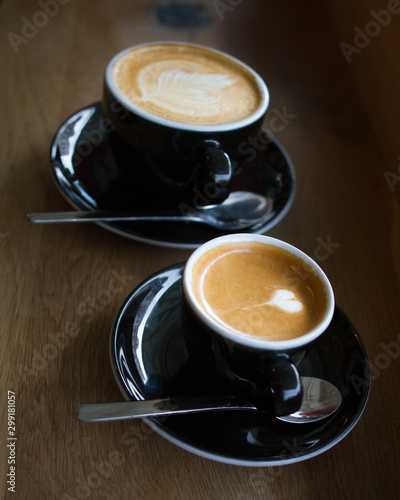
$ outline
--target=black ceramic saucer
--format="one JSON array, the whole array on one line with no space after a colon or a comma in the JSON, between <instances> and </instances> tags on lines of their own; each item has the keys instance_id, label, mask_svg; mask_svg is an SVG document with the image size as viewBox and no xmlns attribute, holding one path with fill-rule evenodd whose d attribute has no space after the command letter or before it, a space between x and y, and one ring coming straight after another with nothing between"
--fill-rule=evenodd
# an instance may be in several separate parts
<instances>
[{"instance_id":1,"label":"black ceramic saucer","mask_svg":"<svg viewBox=\"0 0 400 500\"><path fill-rule=\"evenodd\" d=\"M363 413L369 395L370 379L368 359L361 339L350 322L340 309L336 308L333 320L326 332L316 341L308 354L298 356L297 362L300 375L323 378L333 383L341 392L343 400L340 409L332 417L316 423L302 424L290 424L250 411L216 412L146 419L147 423L157 432L180 447L204 457L226 463L250 466L272 466L298 462L318 455L334 446L351 431ZM184 342L181 318L181 280L183 264L178 264L159 272L146 280L129 295L115 319L111 335L110 355L115 377L125 398L139 400L172 396L209 394L218 391L203 379L190 364Z\"/></svg>"},{"instance_id":2,"label":"black ceramic saucer","mask_svg":"<svg viewBox=\"0 0 400 500\"><path fill-rule=\"evenodd\" d=\"M103 115L100 103L96 103L77 112L65 121L55 135L51 149L51 168L55 182L68 202L75 208L88 210L102 208L132 210L136 209L142 211L147 208L153 208L158 197L149 195L152 186L143 186L141 182L127 182L120 161L117 161L111 152L108 140L110 128ZM268 145L253 163L245 166L234 178L233 190L251 191L268 196L272 204L271 217L265 224L254 231L250 227L247 232L264 233L279 222L289 210L293 201L295 189L295 174L289 158L275 140L268 138ZM183 221L176 223L136 222L100 223L107 229L129 238L158 245L182 248L194 248L208 240L226 233L197 223L188 223ZM134 168L140 168L142 162L136 160L130 160Z\"/></svg>"}]
</instances>

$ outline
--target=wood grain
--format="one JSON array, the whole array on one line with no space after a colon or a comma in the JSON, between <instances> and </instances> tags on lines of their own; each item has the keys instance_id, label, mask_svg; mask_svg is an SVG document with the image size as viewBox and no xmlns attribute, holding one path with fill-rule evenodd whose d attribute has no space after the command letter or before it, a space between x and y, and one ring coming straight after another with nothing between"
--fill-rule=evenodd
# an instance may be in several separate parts
<instances>
[{"instance_id":1,"label":"wood grain","mask_svg":"<svg viewBox=\"0 0 400 500\"><path fill-rule=\"evenodd\" d=\"M214 1L177 3L204 7L210 21L202 26L177 27L161 23L155 14L157 6L168 2L119 0L38 2L4 0L0 6L0 51L3 70L0 77L0 170L0 226L1 410L0 497L26 499L137 498L147 500L262 499L352 499L397 498L399 462L399 357L385 355L385 346L400 341L399 291L400 285L400 185L398 132L400 111L399 82L400 15L393 14L389 25L347 64L339 43L353 40L355 25L364 28L370 20L370 11L387 8L388 3L367 1L360 7L342 1L328 2L328 9L315 0L291 4L266 1L221 2L227 7L222 16ZM263 76L271 92L271 104L264 124L268 128L279 112L290 116L276 135L292 159L297 175L298 188L291 212L269 234L288 241L315 257L322 241L336 244L320 263L332 282L338 303L350 317L363 337L373 369L373 385L367 409L355 429L338 445L315 459L279 468L245 468L216 463L191 454L164 440L140 421L86 425L73 419L73 405L84 402L121 399L108 359L108 337L113 318L130 289L153 272L189 257L189 250L166 249L127 240L94 225L30 226L25 219L26 212L69 209L50 178L48 157L51 140L59 125L77 109L100 99L104 67L113 54L132 44L156 40L192 41L224 50L249 63ZM10 389L16 393L17 435L16 496L7 491L7 393ZM124 276L120 289L108 295L107 304L90 307L115 274ZM23 42L9 33L22 37L25 20L44 25ZM53 5L53 13L44 23L43 5Z\"/></svg>"}]
</instances>

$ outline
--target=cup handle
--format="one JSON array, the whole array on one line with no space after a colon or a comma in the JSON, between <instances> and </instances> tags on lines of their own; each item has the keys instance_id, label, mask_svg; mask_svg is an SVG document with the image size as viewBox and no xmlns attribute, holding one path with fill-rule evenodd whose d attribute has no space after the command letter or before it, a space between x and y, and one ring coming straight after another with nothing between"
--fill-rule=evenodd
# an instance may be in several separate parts
<instances>
[{"instance_id":1,"label":"cup handle","mask_svg":"<svg viewBox=\"0 0 400 500\"><path fill-rule=\"evenodd\" d=\"M196 167L194 181L194 188L200 196L195 197L200 202L196 205L199 207L221 203L229 196L231 187L232 175L232 169L230 159L227 153L221 149L219 142L214 140L204 140L196 145L195 150L195 157Z\"/></svg>"},{"instance_id":2,"label":"cup handle","mask_svg":"<svg viewBox=\"0 0 400 500\"><path fill-rule=\"evenodd\" d=\"M266 363L265 370L268 380L268 397L265 397L265 393L259 395L256 399L255 404L259 410L271 413L277 416L282 416L291 414L299 410L302 402L303 390L300 376L296 367L293 363L288 360L282 360L272 364Z\"/></svg>"}]
</instances>

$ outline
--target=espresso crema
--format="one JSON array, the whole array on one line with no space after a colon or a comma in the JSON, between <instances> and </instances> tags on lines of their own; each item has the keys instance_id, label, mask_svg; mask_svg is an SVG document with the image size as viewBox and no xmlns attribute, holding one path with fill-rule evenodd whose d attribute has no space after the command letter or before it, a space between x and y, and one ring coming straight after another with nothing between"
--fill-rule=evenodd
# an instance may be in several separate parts
<instances>
[{"instance_id":1,"label":"espresso crema","mask_svg":"<svg viewBox=\"0 0 400 500\"><path fill-rule=\"evenodd\" d=\"M221 54L199 47L169 43L148 45L134 48L126 52L113 64L113 79L120 92L133 103L142 109L159 117L181 123L197 125L219 125L237 122L251 115L261 107L263 98L261 91L252 73L243 66Z\"/></svg>"},{"instance_id":2,"label":"espresso crema","mask_svg":"<svg viewBox=\"0 0 400 500\"><path fill-rule=\"evenodd\" d=\"M305 335L318 325L323 318L327 308L327 300L323 284L310 266L288 251L269 244L257 242L241 242L224 244L208 251L195 263L192 273L192 285L197 301L209 316L229 330L261 339L276 341L289 340Z\"/></svg>"}]
</instances>

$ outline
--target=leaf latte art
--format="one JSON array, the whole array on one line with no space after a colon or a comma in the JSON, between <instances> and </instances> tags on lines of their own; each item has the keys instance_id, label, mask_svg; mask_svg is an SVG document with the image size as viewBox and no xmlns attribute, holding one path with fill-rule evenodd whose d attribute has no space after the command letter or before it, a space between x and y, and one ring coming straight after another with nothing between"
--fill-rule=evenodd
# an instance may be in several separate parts
<instances>
[{"instance_id":1,"label":"leaf latte art","mask_svg":"<svg viewBox=\"0 0 400 500\"><path fill-rule=\"evenodd\" d=\"M131 49L117 60L113 69L114 82L121 93L135 105L152 114L172 121L189 124L208 125L217 125L237 122L254 113L260 105L262 96L252 75L246 72L245 68L225 57L202 48L177 44L156 44Z\"/></svg>"},{"instance_id":2,"label":"leaf latte art","mask_svg":"<svg viewBox=\"0 0 400 500\"><path fill-rule=\"evenodd\" d=\"M190 73L179 70L171 70L160 73L154 90L149 89L146 85L146 81L149 73L142 71L138 78L139 86L143 96L141 101L151 101L167 108L169 106L174 110L178 102L183 105L189 105L204 106L216 104L220 99L219 91L235 82L227 75L212 74ZM152 69L148 68L151 74Z\"/></svg>"}]
</instances>

